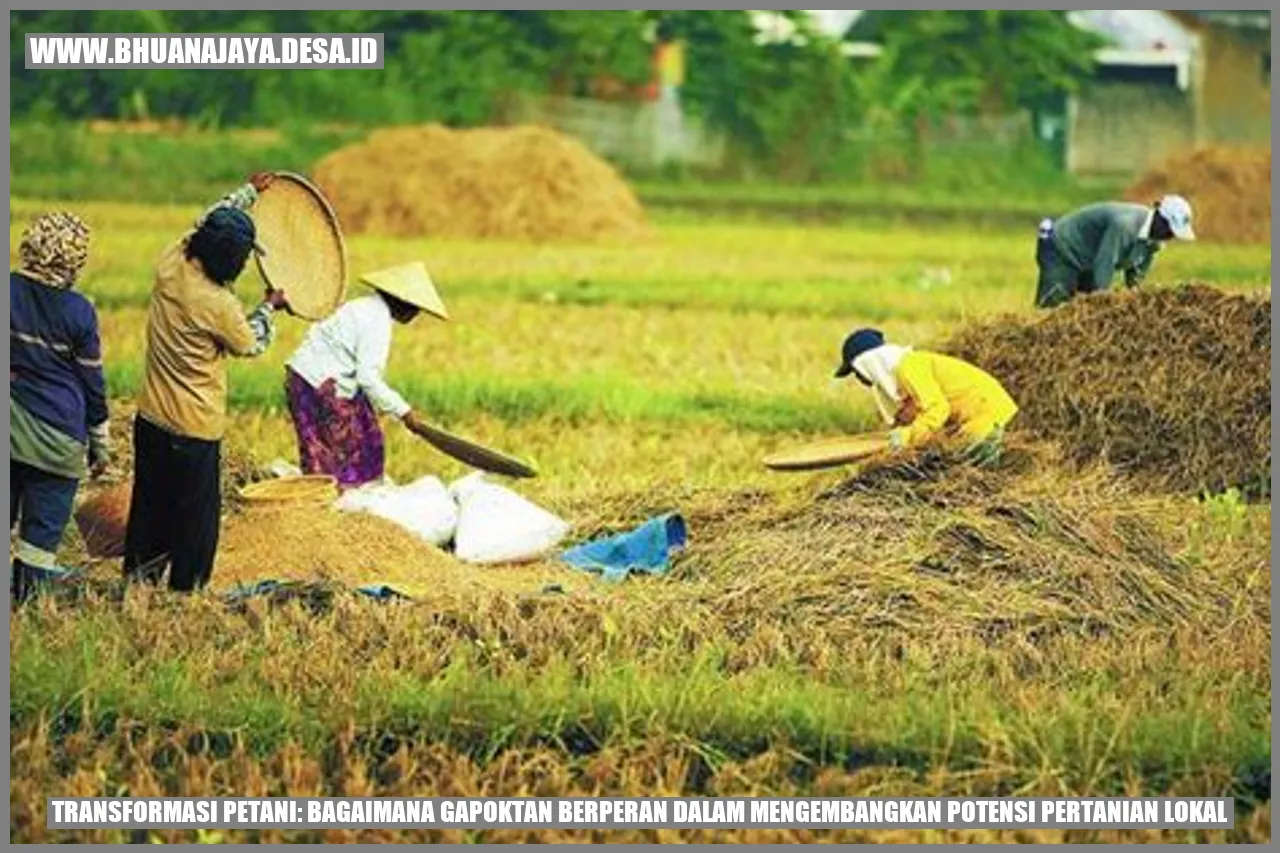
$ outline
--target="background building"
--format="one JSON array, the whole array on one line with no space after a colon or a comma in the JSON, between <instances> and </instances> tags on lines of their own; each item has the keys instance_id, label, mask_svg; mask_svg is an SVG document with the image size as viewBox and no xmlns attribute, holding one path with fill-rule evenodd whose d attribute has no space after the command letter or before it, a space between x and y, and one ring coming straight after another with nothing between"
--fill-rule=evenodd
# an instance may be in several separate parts
<instances>
[{"instance_id":1,"label":"background building","mask_svg":"<svg viewBox=\"0 0 1280 853\"><path fill-rule=\"evenodd\" d=\"M1074 25L1102 37L1107 43L1095 52L1096 76L1078 91L1037 116L1037 131L1042 140L1059 151L1068 171L1077 174L1134 174L1180 150L1209 145L1270 144L1270 11L1239 11L1084 10L1069 14ZM843 26L854 56L875 56L881 17L891 12L845 13L813 13L827 28Z\"/></svg>"}]
</instances>

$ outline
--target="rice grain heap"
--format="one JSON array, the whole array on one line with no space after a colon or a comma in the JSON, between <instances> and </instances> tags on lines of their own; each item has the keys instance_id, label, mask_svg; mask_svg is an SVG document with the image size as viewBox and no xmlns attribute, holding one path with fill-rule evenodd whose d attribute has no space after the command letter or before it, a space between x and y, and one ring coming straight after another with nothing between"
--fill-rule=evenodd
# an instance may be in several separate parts
<instances>
[{"instance_id":1,"label":"rice grain heap","mask_svg":"<svg viewBox=\"0 0 1280 853\"><path fill-rule=\"evenodd\" d=\"M437 125L388 128L374 132L366 141L345 147L324 157L314 168L315 179L334 206L345 228L352 232L412 237L511 238L538 242L636 236L644 228L644 214L638 199L616 170L574 138L550 129L534 126L456 130Z\"/></svg>"},{"instance_id":2,"label":"rice grain heap","mask_svg":"<svg viewBox=\"0 0 1280 853\"><path fill-rule=\"evenodd\" d=\"M392 523L368 514L341 513L328 508L294 512L287 509L252 508L225 519L212 582L218 588L249 585L261 580L304 581L328 581L352 587L384 583L407 595L419 595L447 580L456 563L450 556Z\"/></svg>"},{"instance_id":3,"label":"rice grain heap","mask_svg":"<svg viewBox=\"0 0 1280 853\"><path fill-rule=\"evenodd\" d=\"M1152 289L1085 296L1038 318L1010 317L962 330L947 346L948 352L976 363L1002 381L1022 408L1015 426L1060 443L1068 461L1081 466L1100 459L1150 486L1186 491L1240 487L1253 494L1269 492L1271 420L1270 395L1270 300L1226 293L1198 284L1171 289Z\"/></svg>"},{"instance_id":4,"label":"rice grain heap","mask_svg":"<svg viewBox=\"0 0 1280 853\"><path fill-rule=\"evenodd\" d=\"M1191 203L1195 213L1194 225L1198 238L1212 241L1238 243L1268 243L1271 235L1271 153L1269 148L1237 148L1209 147L1174 156L1145 174L1125 192L1125 198L1147 205L1167 193L1183 194Z\"/></svg>"},{"instance_id":5,"label":"rice grain heap","mask_svg":"<svg viewBox=\"0 0 1280 853\"><path fill-rule=\"evenodd\" d=\"M371 514L342 512L329 508L284 504L278 506L250 505L224 519L220 545L212 581L215 590L223 590L267 580L330 584L350 588L382 584L412 598L435 600L457 594L535 594L548 583L558 582L567 589L577 585L577 578L553 562L478 567L458 560L452 554L425 542L397 524Z\"/></svg>"}]
</instances>

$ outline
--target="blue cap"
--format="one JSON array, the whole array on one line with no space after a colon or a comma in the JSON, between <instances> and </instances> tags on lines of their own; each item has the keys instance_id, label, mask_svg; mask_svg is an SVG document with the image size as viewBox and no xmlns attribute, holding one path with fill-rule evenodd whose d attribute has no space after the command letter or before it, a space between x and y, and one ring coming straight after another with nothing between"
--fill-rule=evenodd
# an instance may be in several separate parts
<instances>
[{"instance_id":1,"label":"blue cap","mask_svg":"<svg viewBox=\"0 0 1280 853\"><path fill-rule=\"evenodd\" d=\"M884 345L885 341L883 334L876 329L864 328L856 331L847 337L843 343L841 363L834 375L838 378L845 378L854 372L853 362L864 353Z\"/></svg>"}]
</instances>

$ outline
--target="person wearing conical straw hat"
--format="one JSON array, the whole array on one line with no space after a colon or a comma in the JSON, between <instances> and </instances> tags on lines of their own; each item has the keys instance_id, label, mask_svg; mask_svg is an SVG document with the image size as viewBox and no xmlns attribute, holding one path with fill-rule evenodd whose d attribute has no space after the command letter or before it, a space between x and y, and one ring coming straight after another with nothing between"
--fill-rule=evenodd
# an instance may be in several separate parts
<instances>
[{"instance_id":1,"label":"person wearing conical straw hat","mask_svg":"<svg viewBox=\"0 0 1280 853\"><path fill-rule=\"evenodd\" d=\"M417 262L369 273L360 280L375 292L344 304L331 316L312 327L286 366L285 390L298 441L300 465L304 473L332 475L342 488L354 488L383 479L385 467L385 443L378 415L391 415L415 433L421 427L410 404L384 380L395 324L409 324L424 312L445 321L450 317L424 264Z\"/></svg>"},{"instance_id":2,"label":"person wearing conical straw hat","mask_svg":"<svg viewBox=\"0 0 1280 853\"><path fill-rule=\"evenodd\" d=\"M847 336L842 347L840 365L834 375L838 379L853 375L873 393L884 421L895 427L890 434L890 445L895 452L957 437L967 444L966 456L983 465L997 462L1001 454L1005 429L1019 411L1015 402L996 379L974 365L946 355L888 343L880 331L864 327Z\"/></svg>"}]
</instances>

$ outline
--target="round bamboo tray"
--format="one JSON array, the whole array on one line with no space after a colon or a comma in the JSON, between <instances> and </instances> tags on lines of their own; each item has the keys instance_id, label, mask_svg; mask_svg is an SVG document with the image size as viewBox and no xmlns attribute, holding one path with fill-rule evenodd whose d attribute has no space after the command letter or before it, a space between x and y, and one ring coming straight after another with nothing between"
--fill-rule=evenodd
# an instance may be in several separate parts
<instances>
[{"instance_id":1,"label":"round bamboo tray","mask_svg":"<svg viewBox=\"0 0 1280 853\"><path fill-rule=\"evenodd\" d=\"M306 320L318 321L327 317L340 306L345 296L348 272L345 242L336 214L319 189L302 176L280 171L270 186L261 193L251 210L257 232L257 239L265 251L265 255L255 255L262 277L274 288L284 290L293 313Z\"/></svg>"},{"instance_id":2,"label":"round bamboo tray","mask_svg":"<svg viewBox=\"0 0 1280 853\"><path fill-rule=\"evenodd\" d=\"M263 506L278 506L290 504L326 505L337 499L339 492L335 478L327 475L306 475L261 481L244 486L240 491L240 496L249 504Z\"/></svg>"},{"instance_id":3,"label":"round bamboo tray","mask_svg":"<svg viewBox=\"0 0 1280 853\"><path fill-rule=\"evenodd\" d=\"M765 466L773 470L786 471L807 471L842 466L870 458L889 450L888 434L870 434L844 437L814 443L774 453L764 459Z\"/></svg>"}]
</instances>

